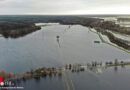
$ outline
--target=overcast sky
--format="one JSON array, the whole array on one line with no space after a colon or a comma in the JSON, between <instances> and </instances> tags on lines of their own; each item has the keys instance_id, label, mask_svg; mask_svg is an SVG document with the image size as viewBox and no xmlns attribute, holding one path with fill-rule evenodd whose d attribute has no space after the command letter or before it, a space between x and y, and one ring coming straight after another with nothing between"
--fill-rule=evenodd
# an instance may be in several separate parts
<instances>
[{"instance_id":1,"label":"overcast sky","mask_svg":"<svg viewBox=\"0 0 130 90\"><path fill-rule=\"evenodd\" d=\"M55 14L130 14L130 0L0 0L0 14L52 14L50 15Z\"/></svg>"}]
</instances>

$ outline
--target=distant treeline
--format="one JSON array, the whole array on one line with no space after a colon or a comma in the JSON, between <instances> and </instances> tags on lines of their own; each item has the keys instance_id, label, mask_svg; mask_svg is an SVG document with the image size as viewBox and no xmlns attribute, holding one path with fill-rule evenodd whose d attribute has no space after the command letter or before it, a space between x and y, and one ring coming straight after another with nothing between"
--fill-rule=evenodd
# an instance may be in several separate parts
<instances>
[{"instance_id":1,"label":"distant treeline","mask_svg":"<svg viewBox=\"0 0 130 90\"><path fill-rule=\"evenodd\" d=\"M31 28L28 31L32 28L36 28L37 29L35 25L33 24L36 23L43 23L41 22L45 23L52 22L64 24L79 24L81 25L90 27L99 29L104 30L108 30L106 29L113 31L115 31L120 33L129 34L130 36L130 28L125 27L121 27L120 25L115 24L115 22L109 21L104 21L103 19L93 18L88 16L88 19L86 16L85 18L80 16L81 17L77 16L53 16L45 15L47 16L39 15L22 15L24 16L20 15L16 16L15 15L10 16L6 15L8 16L0 16L0 33L1 33L7 30L7 31L12 30L16 30L16 29L20 32L22 30L23 32L20 33L25 33L24 32L24 30L22 29L27 28Z\"/></svg>"},{"instance_id":2,"label":"distant treeline","mask_svg":"<svg viewBox=\"0 0 130 90\"><path fill-rule=\"evenodd\" d=\"M2 34L5 38L12 37L10 38L15 38L23 36L35 31L39 29L40 29L40 27L36 27L34 23L28 22L21 19L23 18L19 19L10 17L4 18L6 17L0 17L0 34Z\"/></svg>"},{"instance_id":3,"label":"distant treeline","mask_svg":"<svg viewBox=\"0 0 130 90\"><path fill-rule=\"evenodd\" d=\"M121 21L130 22L130 18L117 18L118 21Z\"/></svg>"}]
</instances>

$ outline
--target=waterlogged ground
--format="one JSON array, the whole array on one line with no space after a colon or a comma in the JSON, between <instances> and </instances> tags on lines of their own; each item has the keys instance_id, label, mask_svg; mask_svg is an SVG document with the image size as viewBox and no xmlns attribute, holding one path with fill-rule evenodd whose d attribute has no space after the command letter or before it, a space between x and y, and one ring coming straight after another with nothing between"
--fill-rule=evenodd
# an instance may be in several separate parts
<instances>
[{"instance_id":1,"label":"waterlogged ground","mask_svg":"<svg viewBox=\"0 0 130 90\"><path fill-rule=\"evenodd\" d=\"M130 75L130 68L124 67L125 68L118 67L120 68L110 68L105 70L101 73L96 73L93 71L88 71L77 73L67 73L66 78L67 82L69 86L69 90L125 90L129 90L130 86L129 87L130 79L129 81ZM59 76L53 77L55 76L49 77L49 76L45 78L41 78L38 80L34 79L28 80L24 82L23 82L18 86L24 86L25 90L45 90L68 90L66 87L66 84L63 79L58 77ZM73 85L72 86L71 79L73 83Z\"/></svg>"},{"instance_id":2,"label":"waterlogged ground","mask_svg":"<svg viewBox=\"0 0 130 90\"><path fill-rule=\"evenodd\" d=\"M4 37L0 37L0 71L11 72L21 73L31 69L29 68L37 68L43 66L49 67L54 66L62 66L69 63L74 64L86 64L87 62L98 61L103 61L101 62L110 61L114 61L116 57L120 60L122 60L126 61L130 60L130 54L119 49L104 43L94 43L94 41L101 41L98 35L92 32L86 27L85 27L78 25L62 25L54 24L48 26L42 27L42 29L36 32L30 34L26 36L20 38L14 39L8 38L10 39L5 39ZM76 90L125 90L129 90L130 86L129 87L130 79L130 69L129 67L126 67L122 68L112 68L101 71L103 72L97 73L94 71L87 71L79 73L67 73L67 80L69 84L70 85L70 90L73 90L71 85L71 81L70 78L72 79L75 89ZM57 76L55 77L51 76L53 77L42 78L39 80L31 79L27 81L20 83L20 86L24 86L26 90L63 90L66 88L64 83L62 79ZM55 37L60 36L59 40Z\"/></svg>"}]
</instances>

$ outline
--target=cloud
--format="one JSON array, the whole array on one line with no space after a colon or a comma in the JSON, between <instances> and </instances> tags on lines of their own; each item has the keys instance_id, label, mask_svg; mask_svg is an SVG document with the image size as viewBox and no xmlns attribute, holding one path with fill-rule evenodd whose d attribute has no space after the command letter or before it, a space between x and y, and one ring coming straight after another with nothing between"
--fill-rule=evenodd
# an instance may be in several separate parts
<instances>
[{"instance_id":1,"label":"cloud","mask_svg":"<svg viewBox=\"0 0 130 90\"><path fill-rule=\"evenodd\" d=\"M108 13L130 13L128 9L130 9L130 1L128 0L0 0L0 14L77 14L100 13L107 13L108 10ZM124 11L121 11L122 10Z\"/></svg>"}]
</instances>

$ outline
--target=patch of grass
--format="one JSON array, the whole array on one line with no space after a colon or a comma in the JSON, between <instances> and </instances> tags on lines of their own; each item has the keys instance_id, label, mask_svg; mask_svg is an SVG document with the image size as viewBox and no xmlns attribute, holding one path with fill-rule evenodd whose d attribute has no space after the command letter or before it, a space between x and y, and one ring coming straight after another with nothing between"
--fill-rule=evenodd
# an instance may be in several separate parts
<instances>
[{"instance_id":1,"label":"patch of grass","mask_svg":"<svg viewBox=\"0 0 130 90\"><path fill-rule=\"evenodd\" d=\"M37 25L37 27L45 27L50 25Z\"/></svg>"},{"instance_id":2,"label":"patch of grass","mask_svg":"<svg viewBox=\"0 0 130 90\"><path fill-rule=\"evenodd\" d=\"M123 34L118 32L112 31L112 33L118 34L126 37L130 37L130 35L127 34Z\"/></svg>"},{"instance_id":3,"label":"patch of grass","mask_svg":"<svg viewBox=\"0 0 130 90\"><path fill-rule=\"evenodd\" d=\"M93 32L93 33L97 34L102 42L103 43L107 44L114 47L119 49L128 53L130 53L130 51L120 47L110 43L104 40L102 36L101 36L99 32L96 32L92 31L90 27L88 27L89 31Z\"/></svg>"},{"instance_id":4,"label":"patch of grass","mask_svg":"<svg viewBox=\"0 0 130 90\"><path fill-rule=\"evenodd\" d=\"M104 40L102 36L101 36L99 32L97 32L98 35L102 42L114 47L118 48L119 49L128 53L130 53L130 51L120 47L110 43Z\"/></svg>"},{"instance_id":5,"label":"patch of grass","mask_svg":"<svg viewBox=\"0 0 130 90\"><path fill-rule=\"evenodd\" d=\"M40 69L36 69L38 70L35 70L36 75L37 74L41 74L41 70Z\"/></svg>"}]
</instances>

